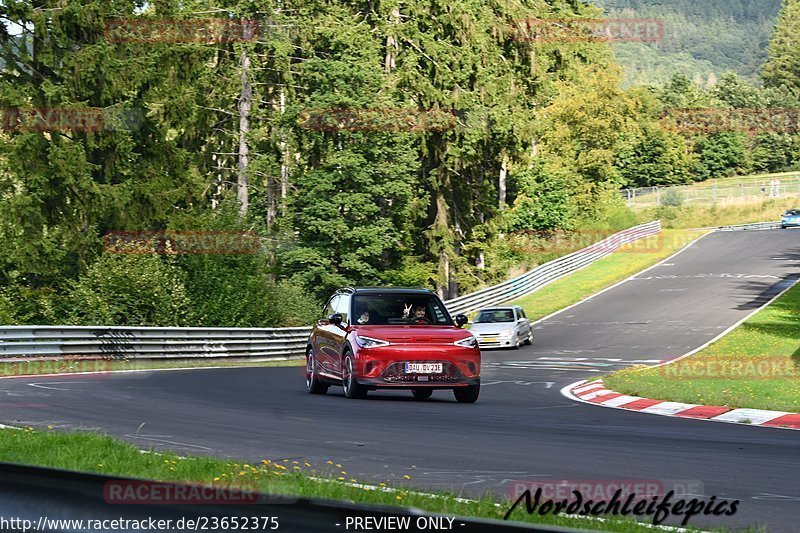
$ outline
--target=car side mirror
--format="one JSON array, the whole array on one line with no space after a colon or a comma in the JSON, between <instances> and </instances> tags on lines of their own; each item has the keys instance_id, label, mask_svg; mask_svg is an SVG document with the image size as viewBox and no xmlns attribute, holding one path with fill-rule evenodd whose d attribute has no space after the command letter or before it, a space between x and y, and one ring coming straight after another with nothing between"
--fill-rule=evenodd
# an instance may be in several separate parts
<instances>
[{"instance_id":1,"label":"car side mirror","mask_svg":"<svg viewBox=\"0 0 800 533\"><path fill-rule=\"evenodd\" d=\"M338 313L334 313L328 317L329 323L341 327L343 321L343 317L342 314Z\"/></svg>"},{"instance_id":2,"label":"car side mirror","mask_svg":"<svg viewBox=\"0 0 800 533\"><path fill-rule=\"evenodd\" d=\"M462 327L469 322L467 315L462 314L457 314L455 317L456 325L457 323L458 327Z\"/></svg>"}]
</instances>

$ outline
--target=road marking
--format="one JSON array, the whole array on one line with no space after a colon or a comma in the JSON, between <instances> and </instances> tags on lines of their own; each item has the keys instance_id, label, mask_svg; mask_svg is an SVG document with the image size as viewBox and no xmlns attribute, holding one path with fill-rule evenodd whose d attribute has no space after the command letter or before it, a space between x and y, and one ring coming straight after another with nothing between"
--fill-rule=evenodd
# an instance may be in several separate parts
<instances>
[{"instance_id":1,"label":"road marking","mask_svg":"<svg viewBox=\"0 0 800 533\"><path fill-rule=\"evenodd\" d=\"M74 389L70 389L54 387L46 386L39 383L29 383L28 386L38 388L51 390L55 390L75 392L82 392L84 391ZM74 381L69 381L67 382L48 382L53 384L82 383L88 383L90 382Z\"/></svg>"},{"instance_id":2,"label":"road marking","mask_svg":"<svg viewBox=\"0 0 800 533\"><path fill-rule=\"evenodd\" d=\"M496 381L484 382L481 383L482 386L493 385L505 383L515 384L520 385L526 386L536 384L545 384L545 388L550 389L556 382L546 381L529 381L529 382L517 380L518 381L498 380L494 380Z\"/></svg>"},{"instance_id":3,"label":"road marking","mask_svg":"<svg viewBox=\"0 0 800 533\"><path fill-rule=\"evenodd\" d=\"M782 279L781 277L773 275L743 274L716 273L701 273L703 274L685 275L667 275L659 276L637 277L633 278L633 280L654 280L677 279L700 278L725 278L742 279L757 278Z\"/></svg>"},{"instance_id":4,"label":"road marking","mask_svg":"<svg viewBox=\"0 0 800 533\"><path fill-rule=\"evenodd\" d=\"M124 436L127 438L145 440L149 441L175 445L184 447L195 448L204 450L209 451L213 451L213 449L207 447L174 441L167 440L162 438L152 438L147 436L137 435L131 435L129 434ZM156 437L161 437L159 436L153 436Z\"/></svg>"}]
</instances>

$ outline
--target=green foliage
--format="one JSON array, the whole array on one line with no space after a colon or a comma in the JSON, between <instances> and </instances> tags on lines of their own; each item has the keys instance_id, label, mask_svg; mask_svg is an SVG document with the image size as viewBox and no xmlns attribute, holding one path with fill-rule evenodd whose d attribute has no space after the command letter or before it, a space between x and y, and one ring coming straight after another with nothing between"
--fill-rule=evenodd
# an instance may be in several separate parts
<instances>
[{"instance_id":1,"label":"green foliage","mask_svg":"<svg viewBox=\"0 0 800 533\"><path fill-rule=\"evenodd\" d=\"M700 179L719 178L733 175L741 168L745 161L745 135L736 133L713 133L698 140L696 148L699 155L699 160L696 171Z\"/></svg>"},{"instance_id":2,"label":"green foliage","mask_svg":"<svg viewBox=\"0 0 800 533\"><path fill-rule=\"evenodd\" d=\"M577 178L566 170L540 164L533 168L516 173L517 187L520 191L512 208L505 213L507 228L510 232L527 230L540 231L573 227L576 222L576 209L570 194L576 194Z\"/></svg>"},{"instance_id":3,"label":"green foliage","mask_svg":"<svg viewBox=\"0 0 800 533\"><path fill-rule=\"evenodd\" d=\"M800 29L800 3L796 0L784 0L769 46L769 58L763 67L763 79L769 85L775 87L786 86L796 94L800 93L800 49L797 44L797 36Z\"/></svg>"},{"instance_id":4,"label":"green foliage","mask_svg":"<svg viewBox=\"0 0 800 533\"><path fill-rule=\"evenodd\" d=\"M684 141L679 135L669 132L650 124L643 128L635 141L621 149L617 156L617 164L620 168L621 175L629 185L638 186L668 185L692 182L691 164Z\"/></svg>"},{"instance_id":5,"label":"green foliage","mask_svg":"<svg viewBox=\"0 0 800 533\"><path fill-rule=\"evenodd\" d=\"M134 253L110 254L103 255L88 268L70 287L66 300L68 312L68 323L76 325L143 326L186 326L192 323L192 306L179 270L175 266L153 254L138 254Z\"/></svg>"},{"instance_id":6,"label":"green foliage","mask_svg":"<svg viewBox=\"0 0 800 533\"><path fill-rule=\"evenodd\" d=\"M656 18L662 21L664 29L663 38L654 43L619 43L614 46L615 54L625 71L625 86L666 84L676 72L705 84L727 71L733 71L752 82L757 81L759 68L766 59L767 43L780 6L781 0L674 0L594 0L597 4L605 7L610 17Z\"/></svg>"},{"instance_id":7,"label":"green foliage","mask_svg":"<svg viewBox=\"0 0 800 533\"><path fill-rule=\"evenodd\" d=\"M660 203L662 206L669 207L679 207L683 205L684 198L680 191L673 188L668 188L662 193Z\"/></svg>"}]
</instances>

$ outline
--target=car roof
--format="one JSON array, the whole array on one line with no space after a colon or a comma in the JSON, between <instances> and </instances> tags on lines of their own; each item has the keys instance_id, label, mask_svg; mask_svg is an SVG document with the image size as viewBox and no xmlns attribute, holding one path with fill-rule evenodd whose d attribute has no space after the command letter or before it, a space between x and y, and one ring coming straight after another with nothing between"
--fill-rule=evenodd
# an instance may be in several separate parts
<instances>
[{"instance_id":1,"label":"car roof","mask_svg":"<svg viewBox=\"0 0 800 533\"><path fill-rule=\"evenodd\" d=\"M357 294L392 293L390 292L403 293L434 294L432 290L426 288L416 287L345 287L337 291L337 293Z\"/></svg>"}]
</instances>

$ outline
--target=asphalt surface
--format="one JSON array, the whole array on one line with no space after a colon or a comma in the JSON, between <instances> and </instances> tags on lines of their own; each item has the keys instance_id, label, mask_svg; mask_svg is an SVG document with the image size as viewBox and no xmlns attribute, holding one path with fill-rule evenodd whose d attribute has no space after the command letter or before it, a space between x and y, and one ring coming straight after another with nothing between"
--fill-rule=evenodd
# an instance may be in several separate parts
<instances>
[{"instance_id":1,"label":"asphalt surface","mask_svg":"<svg viewBox=\"0 0 800 533\"><path fill-rule=\"evenodd\" d=\"M520 350L485 351L480 401L473 405L456 404L448 391L437 391L429 402L413 401L409 392L371 392L366 401L346 400L339 388L333 386L326 397L306 394L302 368L246 368L0 380L0 423L103 430L145 447L249 459L302 459L324 469L328 460L342 464L348 476L367 482L403 482L418 488L450 489L474 496L490 491L507 495L515 481L583 480L588 481L646 480L689 487L692 495L740 500L738 513L730 517L696 517L691 524L730 527L765 525L769 531L797 531L796 514L800 497L800 432L663 417L575 403L558 394L561 386L630 365L676 357L707 342L764 303L800 275L800 231L776 231L722 232L708 235L668 261L536 325L534 345Z\"/></svg>"}]
</instances>

